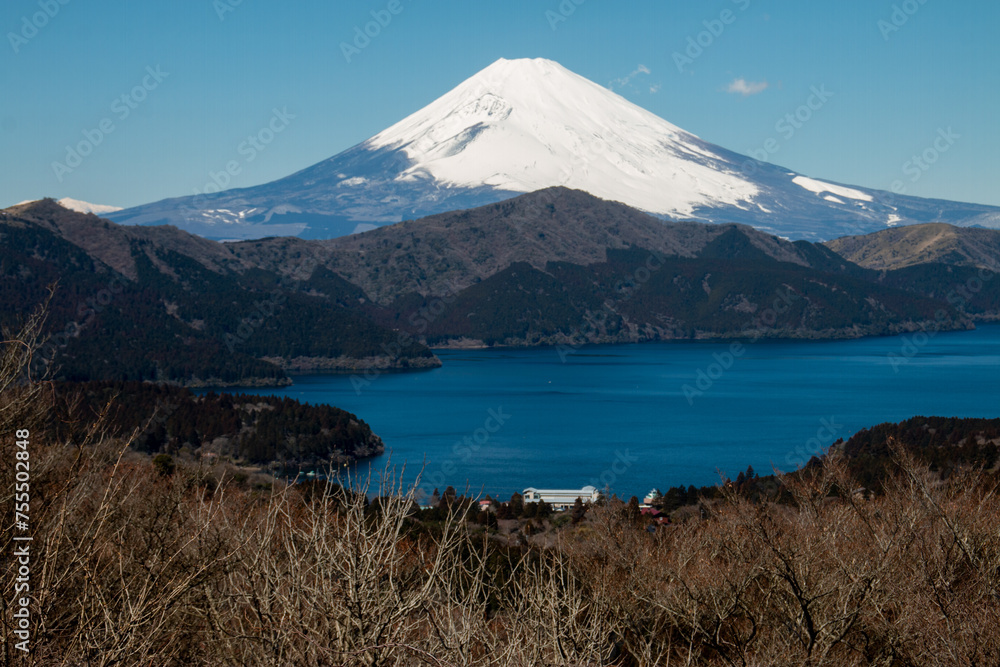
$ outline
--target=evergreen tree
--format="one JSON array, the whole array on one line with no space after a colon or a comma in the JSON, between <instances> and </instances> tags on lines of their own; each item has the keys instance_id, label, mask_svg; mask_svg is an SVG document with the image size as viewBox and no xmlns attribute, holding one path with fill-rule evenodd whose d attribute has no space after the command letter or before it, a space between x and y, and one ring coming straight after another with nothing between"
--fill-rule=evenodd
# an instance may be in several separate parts
<instances>
[{"instance_id":1,"label":"evergreen tree","mask_svg":"<svg viewBox=\"0 0 1000 667\"><path fill-rule=\"evenodd\" d=\"M523 496L516 492L512 494L510 502L510 511L512 518L519 518L523 513L524 507Z\"/></svg>"},{"instance_id":2,"label":"evergreen tree","mask_svg":"<svg viewBox=\"0 0 1000 667\"><path fill-rule=\"evenodd\" d=\"M153 458L152 463L161 476L170 477L174 472L175 468L175 464L171 456L167 454L158 454Z\"/></svg>"},{"instance_id":3,"label":"evergreen tree","mask_svg":"<svg viewBox=\"0 0 1000 667\"><path fill-rule=\"evenodd\" d=\"M633 495L630 499L626 507L625 514L627 520L631 522L637 522L641 516L640 504L638 498Z\"/></svg>"},{"instance_id":4,"label":"evergreen tree","mask_svg":"<svg viewBox=\"0 0 1000 667\"><path fill-rule=\"evenodd\" d=\"M448 486L445 491L438 504L438 508L444 511L456 503L456 491L452 486Z\"/></svg>"}]
</instances>

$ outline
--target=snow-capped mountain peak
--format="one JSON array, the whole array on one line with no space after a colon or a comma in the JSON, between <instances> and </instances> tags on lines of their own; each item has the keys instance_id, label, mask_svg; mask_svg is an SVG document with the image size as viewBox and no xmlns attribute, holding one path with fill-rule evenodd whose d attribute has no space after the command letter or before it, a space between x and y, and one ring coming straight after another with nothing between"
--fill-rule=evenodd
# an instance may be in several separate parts
<instances>
[{"instance_id":1,"label":"snow-capped mountain peak","mask_svg":"<svg viewBox=\"0 0 1000 667\"><path fill-rule=\"evenodd\" d=\"M365 142L370 149L390 148L403 151L412 163L397 177L404 182L431 177L445 187L476 187L484 185L512 192L528 192L555 185L584 190L603 198L620 201L663 216L690 216L697 207L715 204L734 205L751 200L759 190L700 139L552 61L541 59L499 60L462 83L441 98Z\"/></svg>"},{"instance_id":2,"label":"snow-capped mountain peak","mask_svg":"<svg viewBox=\"0 0 1000 667\"><path fill-rule=\"evenodd\" d=\"M936 221L1000 228L1000 208L923 199L816 179L715 146L552 61L543 59L500 59L464 81L428 105L358 145L280 180L254 187L165 200L107 215L116 221L137 224L171 224L211 238L230 239L282 235L328 238L425 215L493 203L522 193L557 186L583 190L604 199L618 201L665 218L744 223L787 238L817 241L881 230L891 226Z\"/></svg>"}]
</instances>

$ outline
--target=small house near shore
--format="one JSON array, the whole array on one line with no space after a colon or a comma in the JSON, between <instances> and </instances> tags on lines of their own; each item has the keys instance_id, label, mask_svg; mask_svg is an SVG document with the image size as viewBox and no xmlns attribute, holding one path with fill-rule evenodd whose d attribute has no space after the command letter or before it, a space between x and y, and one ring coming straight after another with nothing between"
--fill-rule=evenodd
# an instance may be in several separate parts
<instances>
[{"instance_id":1,"label":"small house near shore","mask_svg":"<svg viewBox=\"0 0 1000 667\"><path fill-rule=\"evenodd\" d=\"M669 516L666 514L655 508L641 508L640 512L642 517L650 520L656 524L665 524L669 523Z\"/></svg>"}]
</instances>

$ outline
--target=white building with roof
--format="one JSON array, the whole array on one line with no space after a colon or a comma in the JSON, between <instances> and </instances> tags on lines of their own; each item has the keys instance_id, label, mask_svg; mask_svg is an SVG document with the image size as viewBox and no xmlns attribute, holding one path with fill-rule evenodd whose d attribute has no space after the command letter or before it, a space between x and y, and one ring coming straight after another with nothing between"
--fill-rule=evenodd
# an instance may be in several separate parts
<instances>
[{"instance_id":1,"label":"white building with roof","mask_svg":"<svg viewBox=\"0 0 1000 667\"><path fill-rule=\"evenodd\" d=\"M573 506L578 498L584 503L597 501L600 496L600 491L595 487L589 485L577 490L539 489L531 487L524 490L522 495L525 503L534 502L546 502L554 508L565 508Z\"/></svg>"}]
</instances>

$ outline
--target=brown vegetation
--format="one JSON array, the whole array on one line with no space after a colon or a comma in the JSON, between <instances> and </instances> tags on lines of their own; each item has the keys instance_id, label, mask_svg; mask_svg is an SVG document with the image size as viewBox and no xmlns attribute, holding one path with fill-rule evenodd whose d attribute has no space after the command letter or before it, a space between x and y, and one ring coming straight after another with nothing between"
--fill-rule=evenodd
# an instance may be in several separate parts
<instances>
[{"instance_id":1,"label":"brown vegetation","mask_svg":"<svg viewBox=\"0 0 1000 667\"><path fill-rule=\"evenodd\" d=\"M414 521L411 494L385 484L377 501L330 486L252 490L208 478L196 468L164 469L127 450L129 441L94 434L76 445L34 441L31 448L33 653L27 660L12 648L10 611L3 608L4 662L11 665L450 665L988 665L1000 663L1000 508L994 484L973 469L955 473L944 483L896 447L899 472L876 497L860 493L837 458L787 483L794 503L752 502L733 493L702 508L704 516L649 534L616 505L592 508L583 522L563 527L553 548L506 548L453 510L433 525ZM10 432L41 422L46 400L42 386L23 382L27 346L5 345L0 378L1 457L12 461ZM0 540L4 605L13 598L12 530L5 525ZM11 508L12 469L0 466L3 511Z\"/></svg>"},{"instance_id":2,"label":"brown vegetation","mask_svg":"<svg viewBox=\"0 0 1000 667\"><path fill-rule=\"evenodd\" d=\"M970 227L959 227L943 223L927 223L894 227L870 234L855 236L847 236L829 241L825 245L847 259L866 268L878 270L893 270L922 264L935 263L993 269L997 267L997 257L1000 252L1000 230Z\"/></svg>"}]
</instances>

